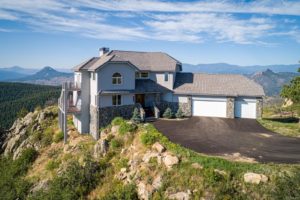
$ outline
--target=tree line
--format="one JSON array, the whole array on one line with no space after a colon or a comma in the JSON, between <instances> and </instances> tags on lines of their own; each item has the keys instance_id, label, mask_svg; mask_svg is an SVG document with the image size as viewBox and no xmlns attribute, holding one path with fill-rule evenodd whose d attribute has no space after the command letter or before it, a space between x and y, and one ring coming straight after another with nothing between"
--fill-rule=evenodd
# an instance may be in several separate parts
<instances>
[{"instance_id":1,"label":"tree line","mask_svg":"<svg viewBox=\"0 0 300 200\"><path fill-rule=\"evenodd\" d=\"M33 111L36 107L41 106L42 108L46 104L50 104L57 103L57 100L60 94L60 87L39 85L30 84L22 83L14 83L0 82L0 129L5 130L10 128L15 120L19 117L23 117L28 112Z\"/></svg>"}]
</instances>

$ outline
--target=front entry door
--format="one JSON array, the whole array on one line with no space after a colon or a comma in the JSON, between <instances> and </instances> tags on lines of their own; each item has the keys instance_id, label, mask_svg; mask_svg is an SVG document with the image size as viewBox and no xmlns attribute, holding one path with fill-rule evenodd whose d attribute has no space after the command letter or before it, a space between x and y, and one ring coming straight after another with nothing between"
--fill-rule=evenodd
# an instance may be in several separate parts
<instances>
[{"instance_id":1,"label":"front entry door","mask_svg":"<svg viewBox=\"0 0 300 200\"><path fill-rule=\"evenodd\" d=\"M140 103L144 108L145 104L145 95L143 94L137 94L135 95L136 103Z\"/></svg>"}]
</instances>

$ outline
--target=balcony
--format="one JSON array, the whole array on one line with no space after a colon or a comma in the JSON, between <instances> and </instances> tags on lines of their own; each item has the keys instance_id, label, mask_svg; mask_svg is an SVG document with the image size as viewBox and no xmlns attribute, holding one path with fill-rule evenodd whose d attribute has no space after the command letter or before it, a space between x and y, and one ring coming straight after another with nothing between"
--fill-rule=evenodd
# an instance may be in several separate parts
<instances>
[{"instance_id":1,"label":"balcony","mask_svg":"<svg viewBox=\"0 0 300 200\"><path fill-rule=\"evenodd\" d=\"M72 91L80 91L81 89L81 82L67 82L67 85L66 83L67 90Z\"/></svg>"}]
</instances>

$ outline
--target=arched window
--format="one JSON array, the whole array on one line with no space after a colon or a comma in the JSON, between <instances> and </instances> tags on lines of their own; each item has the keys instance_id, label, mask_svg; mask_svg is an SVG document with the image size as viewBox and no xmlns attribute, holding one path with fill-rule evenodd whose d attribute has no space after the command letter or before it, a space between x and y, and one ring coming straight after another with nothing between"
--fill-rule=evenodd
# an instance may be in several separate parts
<instances>
[{"instance_id":1,"label":"arched window","mask_svg":"<svg viewBox=\"0 0 300 200\"><path fill-rule=\"evenodd\" d=\"M117 85L121 84L122 82L122 77L120 73L114 73L112 77L112 84Z\"/></svg>"}]
</instances>

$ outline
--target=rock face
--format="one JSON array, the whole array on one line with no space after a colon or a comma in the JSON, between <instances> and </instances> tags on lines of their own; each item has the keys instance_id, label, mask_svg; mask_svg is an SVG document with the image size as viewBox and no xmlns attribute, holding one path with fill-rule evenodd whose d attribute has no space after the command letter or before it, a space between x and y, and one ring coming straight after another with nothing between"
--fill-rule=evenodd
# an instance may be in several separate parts
<instances>
[{"instance_id":1,"label":"rock face","mask_svg":"<svg viewBox=\"0 0 300 200\"><path fill-rule=\"evenodd\" d=\"M245 173L244 176L244 181L247 183L258 184L262 182L264 183L268 181L268 177L262 174L260 174L249 172L250 173Z\"/></svg>"},{"instance_id":2,"label":"rock face","mask_svg":"<svg viewBox=\"0 0 300 200\"><path fill-rule=\"evenodd\" d=\"M161 153L165 151L165 147L164 146L157 142L152 145L152 149L156 150L157 152Z\"/></svg>"},{"instance_id":3,"label":"rock face","mask_svg":"<svg viewBox=\"0 0 300 200\"><path fill-rule=\"evenodd\" d=\"M189 198L189 194L185 192L177 192L179 193L172 194L168 196L169 199L180 200L188 200Z\"/></svg>"},{"instance_id":4,"label":"rock face","mask_svg":"<svg viewBox=\"0 0 300 200\"><path fill-rule=\"evenodd\" d=\"M99 140L98 140L94 147L94 157L96 158L100 158L100 157L105 155L107 152L109 148L109 144L107 140L105 139L101 139Z\"/></svg>"},{"instance_id":5,"label":"rock face","mask_svg":"<svg viewBox=\"0 0 300 200\"><path fill-rule=\"evenodd\" d=\"M171 166L178 164L179 162L179 161L178 157L172 155L168 153L167 154L163 156L163 162L168 169L169 167L169 169L173 167Z\"/></svg>"},{"instance_id":6,"label":"rock face","mask_svg":"<svg viewBox=\"0 0 300 200\"><path fill-rule=\"evenodd\" d=\"M41 148L41 143L39 142L33 142L33 135L30 135L29 132L33 132L42 131L42 124L46 120L55 118L55 114L51 108L48 108L41 111L37 111L28 113L24 118L18 119L15 121L13 125L9 130L1 148L1 152L4 152L5 157L6 156L12 153L13 159L14 159L18 158L23 150L26 148L30 148L31 147L36 149L37 150Z\"/></svg>"},{"instance_id":7,"label":"rock face","mask_svg":"<svg viewBox=\"0 0 300 200\"><path fill-rule=\"evenodd\" d=\"M140 199L146 200L150 199L154 189L152 186L143 182L141 182L137 184L137 188L138 194Z\"/></svg>"}]
</instances>

